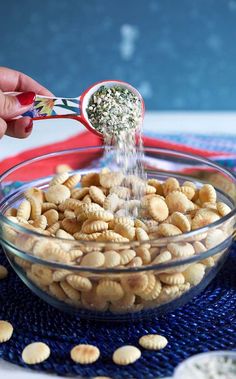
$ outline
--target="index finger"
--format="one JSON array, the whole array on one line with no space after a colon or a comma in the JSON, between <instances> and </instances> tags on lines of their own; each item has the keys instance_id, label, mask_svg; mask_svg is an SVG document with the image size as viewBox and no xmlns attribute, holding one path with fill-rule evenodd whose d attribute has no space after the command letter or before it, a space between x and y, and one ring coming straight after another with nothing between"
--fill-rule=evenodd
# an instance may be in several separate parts
<instances>
[{"instance_id":1,"label":"index finger","mask_svg":"<svg viewBox=\"0 0 236 379\"><path fill-rule=\"evenodd\" d=\"M2 67L0 67L0 88L4 93L4 91L11 92L9 91L18 92L34 91L37 94L45 96L53 96L53 94L48 90L36 81L30 77L22 73L8 68Z\"/></svg>"}]
</instances>

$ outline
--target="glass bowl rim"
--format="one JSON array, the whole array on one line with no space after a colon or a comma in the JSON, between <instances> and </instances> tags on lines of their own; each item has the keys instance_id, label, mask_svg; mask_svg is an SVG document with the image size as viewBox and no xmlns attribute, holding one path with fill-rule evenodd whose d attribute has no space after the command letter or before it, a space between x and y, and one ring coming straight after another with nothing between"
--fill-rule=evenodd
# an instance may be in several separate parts
<instances>
[{"instance_id":1,"label":"glass bowl rim","mask_svg":"<svg viewBox=\"0 0 236 379\"><path fill-rule=\"evenodd\" d=\"M119 245L124 246L141 246L147 244L153 244L157 247L167 243L178 242L185 242L187 238L204 233L224 223L236 214L236 205L227 215L212 223L198 229L178 235L169 237L164 237L147 241L141 241L119 242ZM78 153L96 149L104 151L105 145L100 145L98 146L92 146L77 148L61 150L37 156L23 161L3 172L0 176L0 186L3 179L18 169L34 162L60 155ZM144 146L144 152L146 148L150 151L173 155L179 155L184 158L189 158L194 161L199 161L209 166L213 167L222 172L232 179L236 183L236 175L220 165L206 158L199 155L186 153L176 150L172 150L164 148L159 148L147 146ZM54 242L59 241L63 243L67 243L75 244L76 240L71 240L44 235L19 225L10 220L0 212L0 221L6 224L22 233L54 241ZM92 246L99 245L97 241L77 240L77 242L87 244L92 247ZM179 260L177 266L189 261L189 256L188 258ZM3 198L0 203L0 207L6 199L10 199L12 194L10 194ZM111 241L106 241L102 242L99 242L99 244L105 246L111 244ZM210 249L205 252L197 255L199 258L212 249ZM135 269L131 271L137 271L137 267L128 267L127 269ZM51 262L43 259L38 259L43 263ZM25 256L34 257L27 252L24 252ZM101 269L94 269L94 272L101 272ZM111 268L111 272L115 272L115 268ZM159 264L158 267L163 267L163 264ZM124 273L125 269L119 269ZM86 271L91 270L88 266ZM102 269L106 272L108 272L107 269ZM147 265L147 267L156 267ZM68 264L67 267L71 267Z\"/></svg>"}]
</instances>

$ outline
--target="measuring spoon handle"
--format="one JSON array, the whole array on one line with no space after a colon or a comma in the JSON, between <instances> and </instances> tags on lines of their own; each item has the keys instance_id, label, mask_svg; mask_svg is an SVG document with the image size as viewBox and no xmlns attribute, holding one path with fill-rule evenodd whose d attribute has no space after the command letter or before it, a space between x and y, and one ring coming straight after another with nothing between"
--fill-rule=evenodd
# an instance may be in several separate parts
<instances>
[{"instance_id":1,"label":"measuring spoon handle","mask_svg":"<svg viewBox=\"0 0 236 379\"><path fill-rule=\"evenodd\" d=\"M34 103L31 109L21 115L24 116L28 116L36 120L44 118L70 117L78 117L81 113L80 101L80 97L74 98L67 98L51 97L41 96L37 95L35 99Z\"/></svg>"}]
</instances>

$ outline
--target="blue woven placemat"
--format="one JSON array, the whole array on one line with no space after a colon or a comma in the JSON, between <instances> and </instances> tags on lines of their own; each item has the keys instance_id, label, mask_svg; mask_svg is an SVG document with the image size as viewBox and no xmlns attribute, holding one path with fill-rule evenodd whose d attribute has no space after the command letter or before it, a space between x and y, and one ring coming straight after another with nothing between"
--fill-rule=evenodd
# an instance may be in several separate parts
<instances>
[{"instance_id":1,"label":"blue woven placemat","mask_svg":"<svg viewBox=\"0 0 236 379\"><path fill-rule=\"evenodd\" d=\"M176 311L151 320L128 323L106 323L81 320L73 316L62 313L48 305L31 293L11 269L8 277L0 282L0 319L10 320L14 327L14 333L12 339L6 343L0 344L0 356L4 359L22 366L26 366L21 359L21 353L25 345L34 341L43 341L49 345L52 353L49 359L43 363L32 367L36 370L49 371L62 375L79 375L86 378L100 375L120 379L136 378L143 379L162 377L171 375L175 367L184 359L194 354L205 351L225 349L236 350L236 245L234 245L230 255L222 270L204 292L189 303ZM137 346L139 337L148 333L160 333L167 337L169 342L166 348L158 352L142 351L142 357L135 364L124 367L113 364L111 358L113 352L116 348L125 344L133 344ZM101 358L93 365L83 365L75 364L71 361L69 353L71 348L78 343L90 343L98 346L101 352ZM0 263L9 267L1 249L0 254Z\"/></svg>"}]
</instances>

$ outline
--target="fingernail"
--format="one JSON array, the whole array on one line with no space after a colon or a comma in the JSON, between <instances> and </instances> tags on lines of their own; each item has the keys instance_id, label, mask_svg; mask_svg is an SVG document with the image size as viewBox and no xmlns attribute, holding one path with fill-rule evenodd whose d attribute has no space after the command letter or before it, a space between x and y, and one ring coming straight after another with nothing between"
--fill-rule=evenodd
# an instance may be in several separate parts
<instances>
[{"instance_id":1,"label":"fingernail","mask_svg":"<svg viewBox=\"0 0 236 379\"><path fill-rule=\"evenodd\" d=\"M20 94L16 96L19 102L22 106L26 106L31 104L33 103L36 96L35 92L34 92L28 91L30 92L25 92Z\"/></svg>"},{"instance_id":2,"label":"fingernail","mask_svg":"<svg viewBox=\"0 0 236 379\"><path fill-rule=\"evenodd\" d=\"M27 133L31 132L31 131L33 127L33 120L31 119L28 125L25 129L25 133Z\"/></svg>"}]
</instances>

